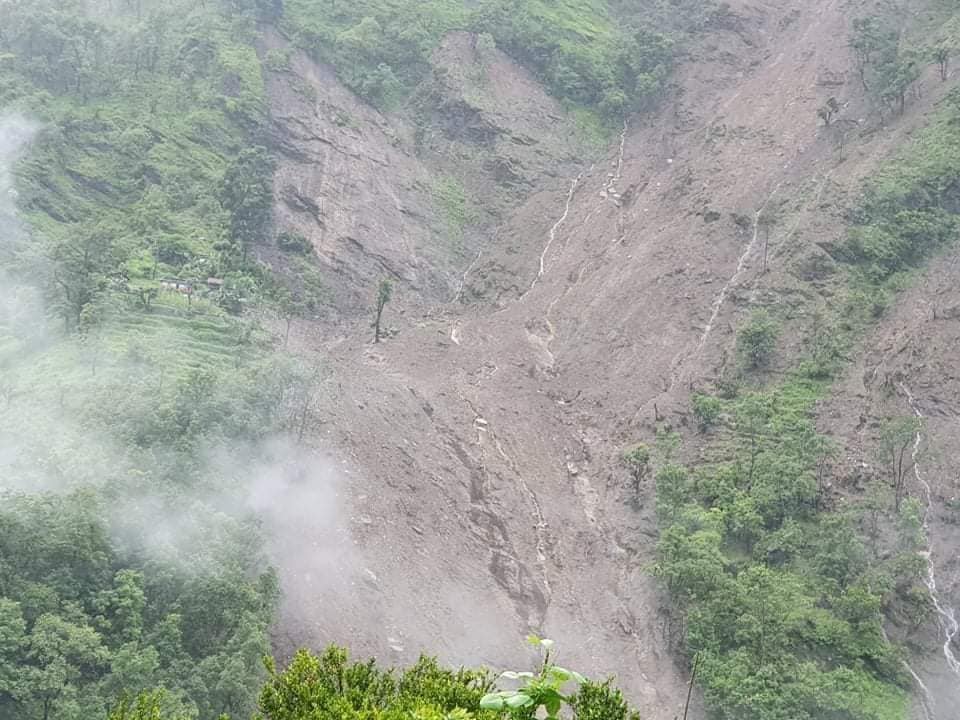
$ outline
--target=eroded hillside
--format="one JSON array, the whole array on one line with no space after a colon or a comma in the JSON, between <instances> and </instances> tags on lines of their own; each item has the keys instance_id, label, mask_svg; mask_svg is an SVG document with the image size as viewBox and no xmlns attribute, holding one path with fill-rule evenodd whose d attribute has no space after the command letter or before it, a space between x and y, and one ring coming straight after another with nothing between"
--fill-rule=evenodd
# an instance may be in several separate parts
<instances>
[{"instance_id":1,"label":"eroded hillside","mask_svg":"<svg viewBox=\"0 0 960 720\"><path fill-rule=\"evenodd\" d=\"M960 704L958 386L960 183L960 90L956 89L960 20L953 2L594 0L383 1L0 0L0 547L0 717L128 718L133 696L150 718L299 718L305 713L374 712L497 719L512 712L479 700L492 686L415 659L423 652L454 665L529 668L522 638L530 632L557 642L561 663L616 685L586 684L570 713L602 720L631 718L618 686L644 718L950 720ZM381 661L420 689L344 692L344 651L300 655L285 673L262 660L333 643Z\"/></svg>"},{"instance_id":2,"label":"eroded hillside","mask_svg":"<svg viewBox=\"0 0 960 720\"><path fill-rule=\"evenodd\" d=\"M390 262L350 264L349 272L406 276L390 320L395 336L372 346L365 318L341 326L305 326L297 342L330 358L324 439L353 477L344 490L353 541L363 567L356 580L364 595L310 586L287 601L287 627L318 628L295 637L349 640L385 657L409 659L428 647L459 659L467 646L478 661L501 665L511 659L512 639L532 629L558 639L570 663L598 674L613 672L648 717L669 717L682 701L687 671L677 663L664 595L650 572L657 535L650 485L634 504L620 454L633 443L653 440L656 426L665 424L685 436L684 455L695 459L700 444L689 409L691 390L709 389L733 361L734 329L756 305L784 309L791 328L778 364L788 367L817 308L830 303L836 266L824 249L845 233L844 213L855 203L861 182L901 145L953 85L925 71L922 97L886 126L878 126L856 75L854 56L844 41L857 8L829 0L807 3L731 4L693 48L657 111L631 117L623 133L604 153L542 154L566 141L560 121L535 128L540 159L515 210L507 204L470 238L469 253L433 267L443 291L424 291L423 283L401 269L417 236L372 218L402 213L391 192L370 193L370 231ZM922 324L908 322L935 289L931 286L906 294L876 336L865 341L869 358L913 344L917 355L896 377L928 395L917 401L944 420L937 433L950 438L950 390L942 383L955 373L949 297L924 312ZM517 140L510 115L518 74L505 60L479 71L477 57L465 49L439 56L462 73L487 72L492 92L486 107L454 106L465 118L467 148L479 142L495 168L518 161L481 137L484 131ZM843 117L859 128L840 158L835 139L816 112L831 96L841 100ZM829 404L832 433L845 442L861 412L839 392ZM931 530L936 561L949 577L952 542L937 520ZM769 241L769 272L762 275L763 213L775 207L780 217ZM435 147L419 172L457 155L455 146ZM550 100L523 93L544 118L552 115ZM391 125L400 149L411 145L403 123ZM945 260L930 271L948 285L952 264ZM931 476L950 476L950 461L940 456ZM380 181L378 174L351 180L368 189ZM935 506L950 495L946 485L937 485ZM940 588L946 599L956 595L949 580ZM278 177L297 172L289 161Z\"/></svg>"}]
</instances>

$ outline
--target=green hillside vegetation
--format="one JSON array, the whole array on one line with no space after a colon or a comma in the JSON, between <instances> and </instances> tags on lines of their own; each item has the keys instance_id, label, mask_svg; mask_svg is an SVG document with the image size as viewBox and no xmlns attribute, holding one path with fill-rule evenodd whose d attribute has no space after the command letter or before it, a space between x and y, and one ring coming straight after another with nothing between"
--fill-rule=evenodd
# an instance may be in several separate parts
<instances>
[{"instance_id":1,"label":"green hillside vegetation","mask_svg":"<svg viewBox=\"0 0 960 720\"><path fill-rule=\"evenodd\" d=\"M269 676L260 694L258 720L410 720L528 720L541 716L549 720L558 720L562 713L576 720L639 720L620 694L609 682L595 682L555 664L548 649L533 671L503 672L499 681L520 686L511 690L499 690L492 674L486 669L449 669L441 667L433 658L423 657L411 667L382 669L373 661L351 662L345 649L332 645L320 657L306 650L298 652L284 671L278 672L272 660L265 663ZM166 694L159 690L134 697L126 695L113 709L108 720L185 720L166 707ZM552 649L552 641L531 637L528 642Z\"/></svg>"},{"instance_id":2,"label":"green hillside vegetation","mask_svg":"<svg viewBox=\"0 0 960 720\"><path fill-rule=\"evenodd\" d=\"M66 332L84 334L88 347L103 343L117 350L127 343L149 345L164 331L162 346L181 348L175 365L189 356L211 362L234 352L225 336L250 332L227 318L279 291L271 272L256 260L258 246L270 244L273 162L261 143L265 106L261 66L254 49L256 9L241 10L233 4L137 1L114 8L112 3L50 2L4 2L0 50L0 104L36 122L36 139L17 169L18 206L27 225L26 237L3 248L3 265L21 281L43 289L48 310L61 318ZM6 347L0 328L0 352Z\"/></svg>"},{"instance_id":3,"label":"green hillside vegetation","mask_svg":"<svg viewBox=\"0 0 960 720\"><path fill-rule=\"evenodd\" d=\"M875 317L883 312L897 288L908 282L911 274L927 259L955 242L960 225L960 205L957 200L960 183L960 93L953 91L945 99L931 123L901 152L896 160L884 166L866 185L864 200L853 216L854 227L837 252L838 258L850 267L853 285L858 292L853 296L853 308L861 318L865 312Z\"/></svg>"},{"instance_id":4,"label":"green hillside vegetation","mask_svg":"<svg viewBox=\"0 0 960 720\"><path fill-rule=\"evenodd\" d=\"M240 345L230 326L191 321L188 329L161 326L154 337L143 331L148 325L141 316L129 333L119 319L108 330L121 341L92 347L81 337L32 353L30 363L5 372L6 394L0 414L4 451L0 466L0 716L14 720L103 718L120 693L164 688L164 708L183 718L215 718L222 712L249 718L263 674L262 657L269 652L267 632L278 596L277 583L261 551L262 539L255 520L242 511L221 508L241 505L252 467L268 461L270 439L312 421L303 398L310 397L312 378L300 366L280 358L264 360L254 345ZM230 464L211 458L230 456Z\"/></svg>"},{"instance_id":5,"label":"green hillside vegetation","mask_svg":"<svg viewBox=\"0 0 960 720\"><path fill-rule=\"evenodd\" d=\"M165 689L163 708L174 717L216 717L225 710L243 718L251 715L263 655L269 651L266 633L278 591L270 571L250 575L257 566L246 555L253 535L251 527L212 527L196 540L198 549L188 570L184 558L146 558L131 548L117 548L104 524L104 501L88 491L60 496L5 496L0 511L0 550L4 559L0 573L0 714L11 720L105 718L114 698L125 693L160 687Z\"/></svg>"},{"instance_id":6,"label":"green hillside vegetation","mask_svg":"<svg viewBox=\"0 0 960 720\"><path fill-rule=\"evenodd\" d=\"M544 2L540 0L484 0L478 3L447 0L425 3L407 3L388 0L318 3L307 0L287 0L281 25L306 51L337 68L344 83L379 107L394 109L428 73L430 55L444 34L452 30L467 30L488 35L494 44L536 73L558 98L599 113L608 120L621 120L624 113L647 105L662 91L680 42L709 18L712 4L686 2L660 6L652 2L642 9L633 4L591 0L587 2Z\"/></svg>"},{"instance_id":7,"label":"green hillside vegetation","mask_svg":"<svg viewBox=\"0 0 960 720\"><path fill-rule=\"evenodd\" d=\"M899 520L901 530L888 560L878 560L875 537L869 553L861 529L865 509L834 507L824 492L825 473L834 451L829 439L817 433L813 425L813 404L826 393L830 384L796 376L781 385L758 392L744 392L731 399L718 398L718 412L709 432L717 436L711 447L715 459L690 469L674 465L663 466L657 476L657 513L661 529L657 572L673 596L688 652L700 655L699 675L711 707L719 718L740 718L813 720L827 716L872 720L892 720L905 717L910 683L902 668L900 651L885 640L881 625L883 611L924 614L924 595L916 593L923 562L917 555L920 514L915 502L904 505Z\"/></svg>"},{"instance_id":8,"label":"green hillside vegetation","mask_svg":"<svg viewBox=\"0 0 960 720\"><path fill-rule=\"evenodd\" d=\"M755 312L737 335L743 364L740 376L723 384L721 396L694 395L693 408L702 432L712 436L704 462L692 468L668 465L657 474L657 512L661 529L657 572L677 602L676 619L686 652L700 657L699 671L708 704L717 718L816 720L825 716L866 720L901 720L907 716L911 679L905 674L900 650L887 642L881 626L885 615L907 624L918 623L930 612L929 599L921 583L923 538L921 507L884 478L868 496L837 504L825 489L836 448L814 428L814 410L844 366L844 356L928 259L957 242L960 217L960 96L954 91L945 99L931 123L868 181L845 240L835 248L845 300L817 319L808 341L809 352L784 379L768 387L748 387L776 349L776 332L759 332L777 325L765 311ZM883 60L871 59L867 81L877 83L897 57L934 57L927 47L905 54L894 35L895 49ZM896 112L902 90L876 100ZM865 27L882 27L878 20L855 24L854 45ZM878 534L879 525L895 529L885 543Z\"/></svg>"}]
</instances>

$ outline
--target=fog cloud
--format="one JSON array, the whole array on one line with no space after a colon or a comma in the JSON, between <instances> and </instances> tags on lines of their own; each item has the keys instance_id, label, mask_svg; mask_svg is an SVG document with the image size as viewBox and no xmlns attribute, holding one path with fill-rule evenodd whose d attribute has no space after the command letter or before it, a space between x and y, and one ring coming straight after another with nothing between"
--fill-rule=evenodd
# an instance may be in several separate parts
<instances>
[{"instance_id":1,"label":"fog cloud","mask_svg":"<svg viewBox=\"0 0 960 720\"><path fill-rule=\"evenodd\" d=\"M108 519L120 549L133 550L180 564L186 572L206 572L206 562L216 562L218 551L261 553L278 568L288 604L330 591L347 592L355 563L347 520L349 513L336 465L322 454L282 436L245 443L214 440L191 451L202 459L194 477L180 479L174 471L176 448L138 448L89 422L88 396L98 404L117 404L101 411L117 411L126 402L149 413L158 400L147 377L115 347L98 375L88 363L93 338L86 345L68 337L58 339L53 362L42 352L28 356L48 317L39 289L27 285L18 262L31 239L18 218L14 168L40 130L39 125L19 114L0 116L0 492L64 492L83 487L97 487L108 500ZM112 383L111 394L100 399L95 393L100 382ZM252 526L258 526L266 547L259 546ZM237 537L251 537L251 547L237 545Z\"/></svg>"}]
</instances>

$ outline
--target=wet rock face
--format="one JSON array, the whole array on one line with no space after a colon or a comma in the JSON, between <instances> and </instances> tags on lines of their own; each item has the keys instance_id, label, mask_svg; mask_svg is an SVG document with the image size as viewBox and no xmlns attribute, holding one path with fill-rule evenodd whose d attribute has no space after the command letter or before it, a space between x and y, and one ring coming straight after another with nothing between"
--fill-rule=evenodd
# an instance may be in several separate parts
<instances>
[{"instance_id":1,"label":"wet rock face","mask_svg":"<svg viewBox=\"0 0 960 720\"><path fill-rule=\"evenodd\" d=\"M401 111L388 117L372 108L339 83L333 71L294 51L287 71L268 73L267 84L271 110L270 141L278 162L274 181L276 230L302 234L313 245L337 314L349 317L368 310L372 289L383 276L403 284L405 301L430 305L450 301L465 266L490 240L504 213L520 204L530 192L577 161L578 145L573 128L559 107L527 73L497 50L477 50L469 33L453 33L436 52L432 73ZM261 50L290 49L289 42L275 31L266 31ZM455 199L463 205L451 208L443 188L455 187Z\"/></svg>"},{"instance_id":2,"label":"wet rock face","mask_svg":"<svg viewBox=\"0 0 960 720\"><path fill-rule=\"evenodd\" d=\"M560 106L529 73L498 50L478 48L470 33L456 31L448 36L434 54L432 78L423 86L424 98L417 111L418 121L440 130L426 139L422 147L425 157L444 166L451 158L470 164L471 188L489 202L495 202L507 209L516 206L516 199L539 187L546 178L565 177L587 154L573 126Z\"/></svg>"},{"instance_id":3,"label":"wet rock face","mask_svg":"<svg viewBox=\"0 0 960 720\"><path fill-rule=\"evenodd\" d=\"M338 82L332 71L315 63L302 53L294 53L288 72L270 73L267 84L271 107L271 142L278 161L274 182L276 229L295 232L309 239L324 271L324 278L333 293L332 305L350 314L369 304L364 292L386 276L408 284L428 297L442 295L448 284L444 258L435 256L437 228L430 226L433 213L428 192L430 176L402 137L404 128L396 129L386 118L362 102ZM286 41L274 32L265 37L267 49L286 46Z\"/></svg>"}]
</instances>

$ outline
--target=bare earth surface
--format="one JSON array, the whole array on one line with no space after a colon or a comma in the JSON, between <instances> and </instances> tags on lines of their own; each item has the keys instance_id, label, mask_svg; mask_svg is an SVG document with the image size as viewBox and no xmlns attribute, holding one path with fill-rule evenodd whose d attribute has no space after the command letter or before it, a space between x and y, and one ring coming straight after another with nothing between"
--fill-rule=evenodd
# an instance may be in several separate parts
<instances>
[{"instance_id":1,"label":"bare earth surface","mask_svg":"<svg viewBox=\"0 0 960 720\"><path fill-rule=\"evenodd\" d=\"M491 154L505 158L510 136L552 136L542 147L511 158L521 169L514 203L483 236L467 237L464 252L441 258L432 248L438 237L424 191L433 170L409 152L404 128L361 107L324 72L302 60L297 72L337 96L316 100L351 107L367 131L318 129L303 98L281 100L279 131L304 152L289 151L277 176L281 220L308 233L329 265L343 264L343 294L361 296L387 270L402 281L387 317L394 334L373 346L368 318L302 326L294 339L303 350L317 350L328 366L321 444L338 465L335 508L304 531L305 562L284 568L288 599L282 635L292 642L350 641L356 652L404 662L427 650L456 663L526 664L521 638L532 630L557 640L565 663L594 676L612 673L646 718L672 718L683 702L686 678L667 637L661 592L649 572L656 540L651 487L635 505L618 459L625 446L652 439L654 411L683 431L691 390L715 377L732 345L734 325L752 301L793 303L811 292L803 273L823 252L818 245L841 236L840 210L853 199L859 181L917 125L948 86L927 78L928 91L897 124L853 141L842 163L815 110L831 95L843 102L845 118L866 117L845 44L850 10L840 0L733 2L726 27L702 38L659 111L634 119L606 156L571 159L571 133L547 97L535 127L519 128L528 112L501 112L490 122L502 132ZM882 401L910 411L905 399L881 398L874 368L910 387L927 417L925 443L937 451L921 462L935 490L934 551L946 598L960 605L958 526L948 524L943 502L959 495L960 408L941 399L960 397L958 260L954 257L939 260L876 332L823 414L825 428L856 446L861 413L879 418ZM530 79L501 57L491 75L493 99L480 119L494 117L497 96L507 105L529 95ZM770 240L771 272L760 278L759 212L780 205L782 217ZM937 662L935 628L930 628L925 676L950 681ZM452 39L439 61L469 64L470 55ZM277 79L274 100L286 91Z\"/></svg>"}]
</instances>

